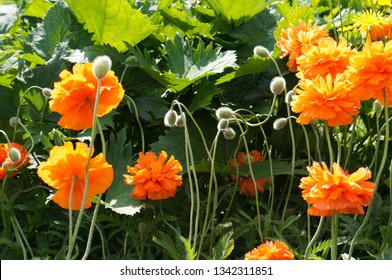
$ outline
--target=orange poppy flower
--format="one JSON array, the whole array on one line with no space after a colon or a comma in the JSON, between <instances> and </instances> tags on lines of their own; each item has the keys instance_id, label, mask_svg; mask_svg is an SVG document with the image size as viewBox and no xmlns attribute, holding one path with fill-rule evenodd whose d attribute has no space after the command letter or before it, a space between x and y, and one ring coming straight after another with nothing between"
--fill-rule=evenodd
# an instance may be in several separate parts
<instances>
[{"instance_id":1,"label":"orange poppy flower","mask_svg":"<svg viewBox=\"0 0 392 280\"><path fill-rule=\"evenodd\" d=\"M6 174L8 173L8 177L12 177L16 175L18 171L19 171L28 164L30 160L31 159L27 157L28 150L26 149L21 145L17 143L11 143L12 148L16 148L19 151L20 155L20 159L16 162L12 161L9 155L10 146L7 142L6 144L0 144L0 180L4 179Z\"/></svg>"},{"instance_id":2,"label":"orange poppy flower","mask_svg":"<svg viewBox=\"0 0 392 280\"><path fill-rule=\"evenodd\" d=\"M174 159L172 155L167 162L167 153L162 150L158 158L154 152L148 152L144 154L140 152L137 164L133 167L128 166L128 172L132 175L124 175L124 182L129 185L136 185L136 186L130 195L140 200L150 199L151 200L157 200L166 199L175 195L178 187L182 185L182 176L176 174L182 171L182 167L179 161Z\"/></svg>"},{"instance_id":3,"label":"orange poppy flower","mask_svg":"<svg viewBox=\"0 0 392 280\"><path fill-rule=\"evenodd\" d=\"M312 205L307 212L311 215L318 216L330 216L335 212L338 214L364 214L363 206L367 206L372 199L375 186L375 183L366 181L371 178L371 171L365 168L361 168L350 175L341 168L338 164L334 163L332 167L332 174L330 171L323 161L322 165L313 162L313 166L307 168L311 176L301 178L300 188L303 189L302 196L307 203Z\"/></svg>"},{"instance_id":4,"label":"orange poppy flower","mask_svg":"<svg viewBox=\"0 0 392 280\"><path fill-rule=\"evenodd\" d=\"M293 26L287 29L282 29L281 36L278 40L276 44L280 49L281 53L280 57L283 58L289 56L287 64L288 67L291 72L297 72L297 57L303 54L312 46L317 45L320 38L328 36L328 30L326 30L324 26L311 25L311 23L305 24L300 20L299 26Z\"/></svg>"},{"instance_id":5,"label":"orange poppy flower","mask_svg":"<svg viewBox=\"0 0 392 280\"><path fill-rule=\"evenodd\" d=\"M354 118L350 115L358 115L359 100L350 93L350 86L346 83L344 74L338 74L334 80L329 73L325 78L318 76L313 79L303 79L299 81L299 87L295 89L295 90L298 95L292 95L293 101L290 102L293 112L300 114L296 122L303 124L308 124L312 120L326 120L329 126L335 126L351 124Z\"/></svg>"},{"instance_id":6,"label":"orange poppy flower","mask_svg":"<svg viewBox=\"0 0 392 280\"><path fill-rule=\"evenodd\" d=\"M83 64L75 64L72 73L64 69L60 74L61 81L54 84L54 88L51 92L50 109L62 115L58 123L62 127L76 130L80 130L92 127L93 113L93 108L95 103L96 97L97 80L92 71L93 63L87 63ZM97 116L103 116L116 108L123 98L124 91L113 71L109 71L108 75L101 80L100 96Z\"/></svg>"},{"instance_id":7,"label":"orange poppy flower","mask_svg":"<svg viewBox=\"0 0 392 280\"><path fill-rule=\"evenodd\" d=\"M245 260L293 260L295 256L293 252L289 249L287 245L277 240L278 241L267 241L267 242L260 245L254 249L245 254Z\"/></svg>"},{"instance_id":8,"label":"orange poppy flower","mask_svg":"<svg viewBox=\"0 0 392 280\"><path fill-rule=\"evenodd\" d=\"M389 108L392 106L392 97L391 93L392 83L392 40L385 43L377 41L378 42L365 43L362 50L350 58L350 64L346 72L347 77L353 85L353 93L361 100L376 99L384 105L384 91L387 92Z\"/></svg>"},{"instance_id":9,"label":"orange poppy flower","mask_svg":"<svg viewBox=\"0 0 392 280\"><path fill-rule=\"evenodd\" d=\"M58 191L53 195L52 200L64 209L69 209L72 182L74 181L74 185L72 195L72 210L80 210L82 205L83 196L85 188L85 180L89 149L87 144L80 142L76 143L75 149L72 142L65 142L63 146L55 146L50 152L48 160L40 164L38 168L38 174L45 183ZM104 193L109 188L113 181L114 175L114 171L111 165L107 163L102 153L90 159L88 191L85 205L85 209L92 207L90 199L96 195Z\"/></svg>"},{"instance_id":10,"label":"orange poppy flower","mask_svg":"<svg viewBox=\"0 0 392 280\"><path fill-rule=\"evenodd\" d=\"M349 58L356 52L347 45L347 41L343 38L337 43L332 37L324 37L320 39L319 38L317 46L311 46L307 52L297 58L298 72L296 77L309 79L314 78L319 75L325 78L329 72L334 80L336 75L345 71L349 63Z\"/></svg>"},{"instance_id":11,"label":"orange poppy flower","mask_svg":"<svg viewBox=\"0 0 392 280\"><path fill-rule=\"evenodd\" d=\"M255 189L252 178L247 177L243 176L240 176L238 184L240 190L240 194L248 197L255 196ZM243 152L239 152L236 157L235 162L231 159L230 164L232 167L248 165L247 154ZM256 181L256 187L260 192L264 192L265 188L267 184L271 183L271 178L257 178ZM255 150L248 153L251 158L251 162L253 163L257 162L261 162L265 160L265 158L259 151ZM230 178L234 181L238 178L233 173Z\"/></svg>"}]
</instances>

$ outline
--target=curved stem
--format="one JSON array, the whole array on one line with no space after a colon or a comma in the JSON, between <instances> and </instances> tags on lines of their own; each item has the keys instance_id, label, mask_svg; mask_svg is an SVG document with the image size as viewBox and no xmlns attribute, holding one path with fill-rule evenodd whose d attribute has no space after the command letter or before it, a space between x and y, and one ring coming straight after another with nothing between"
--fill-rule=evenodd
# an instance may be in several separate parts
<instances>
[{"instance_id":1,"label":"curved stem","mask_svg":"<svg viewBox=\"0 0 392 280\"><path fill-rule=\"evenodd\" d=\"M305 251L305 260L309 259L308 258L309 251L310 249L316 241L321 231L322 226L324 219L324 218L322 215L320 218L319 224L315 233L310 242L309 242L307 247Z\"/></svg>"},{"instance_id":2,"label":"curved stem","mask_svg":"<svg viewBox=\"0 0 392 280\"><path fill-rule=\"evenodd\" d=\"M126 100L133 104L132 105L135 111L135 117L139 127L141 135L142 147L142 151L144 154L145 150L145 140L143 127L140 120L137 107L135 103L132 98L126 95L123 96L127 99ZM129 104L128 102L128 107L130 107Z\"/></svg>"}]
</instances>

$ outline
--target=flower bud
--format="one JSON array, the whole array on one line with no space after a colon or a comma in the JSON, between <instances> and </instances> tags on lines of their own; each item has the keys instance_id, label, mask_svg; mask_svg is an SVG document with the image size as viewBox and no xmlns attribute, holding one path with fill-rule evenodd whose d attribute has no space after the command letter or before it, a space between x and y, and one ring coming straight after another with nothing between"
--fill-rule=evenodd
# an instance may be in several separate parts
<instances>
[{"instance_id":1,"label":"flower bud","mask_svg":"<svg viewBox=\"0 0 392 280\"><path fill-rule=\"evenodd\" d=\"M279 118L275 120L273 124L273 128L276 130L280 130L285 127L285 126L287 123L287 118Z\"/></svg>"},{"instance_id":2,"label":"flower bud","mask_svg":"<svg viewBox=\"0 0 392 280\"><path fill-rule=\"evenodd\" d=\"M231 119L234 115L235 113L231 108L227 107L223 106L225 107L221 107L216 110L216 115L218 118L219 119Z\"/></svg>"},{"instance_id":3,"label":"flower bud","mask_svg":"<svg viewBox=\"0 0 392 280\"><path fill-rule=\"evenodd\" d=\"M182 112L181 114L177 115L175 125L178 127L184 127L184 126L186 122L186 117L185 113Z\"/></svg>"},{"instance_id":4,"label":"flower bud","mask_svg":"<svg viewBox=\"0 0 392 280\"><path fill-rule=\"evenodd\" d=\"M138 227L138 231L141 235L142 234L146 231L147 227L145 223L143 222L139 222Z\"/></svg>"},{"instance_id":5,"label":"flower bud","mask_svg":"<svg viewBox=\"0 0 392 280\"><path fill-rule=\"evenodd\" d=\"M129 56L125 61L125 65L129 67L132 67L137 65L138 61L136 57L134 56Z\"/></svg>"},{"instance_id":6,"label":"flower bud","mask_svg":"<svg viewBox=\"0 0 392 280\"><path fill-rule=\"evenodd\" d=\"M286 83L284 78L279 76L273 78L270 84L270 88L271 92L275 95L279 95L284 91L286 87Z\"/></svg>"},{"instance_id":7,"label":"flower bud","mask_svg":"<svg viewBox=\"0 0 392 280\"><path fill-rule=\"evenodd\" d=\"M229 127L227 128L226 129L221 132L223 132L223 136L228 140L231 140L235 138L236 134L236 133L233 128Z\"/></svg>"},{"instance_id":8,"label":"flower bud","mask_svg":"<svg viewBox=\"0 0 392 280\"><path fill-rule=\"evenodd\" d=\"M49 88L43 88L42 91L43 96L46 98L51 98L51 91L53 91Z\"/></svg>"},{"instance_id":9,"label":"flower bud","mask_svg":"<svg viewBox=\"0 0 392 280\"><path fill-rule=\"evenodd\" d=\"M12 162L16 163L17 162L21 159L21 155L18 149L17 149L13 147L9 150L9 157L12 161Z\"/></svg>"},{"instance_id":10,"label":"flower bud","mask_svg":"<svg viewBox=\"0 0 392 280\"><path fill-rule=\"evenodd\" d=\"M217 125L218 132L220 130L224 130L228 128L229 124L229 121L226 119L220 119Z\"/></svg>"},{"instance_id":11,"label":"flower bud","mask_svg":"<svg viewBox=\"0 0 392 280\"><path fill-rule=\"evenodd\" d=\"M1 166L1 167L5 172L9 172L14 170L15 164L14 162L13 162L8 159L9 160L4 161Z\"/></svg>"},{"instance_id":12,"label":"flower bud","mask_svg":"<svg viewBox=\"0 0 392 280\"><path fill-rule=\"evenodd\" d=\"M254 55L259 57L264 58L270 57L270 53L269 53L268 49L262 46L256 46L253 51Z\"/></svg>"},{"instance_id":13,"label":"flower bud","mask_svg":"<svg viewBox=\"0 0 392 280\"><path fill-rule=\"evenodd\" d=\"M294 90L291 90L286 94L285 99L285 103L288 104L292 101L292 96L296 94Z\"/></svg>"},{"instance_id":14,"label":"flower bud","mask_svg":"<svg viewBox=\"0 0 392 280\"><path fill-rule=\"evenodd\" d=\"M177 118L177 114L174 110L170 109L165 115L164 118L164 122L165 126L170 127L172 127L176 125Z\"/></svg>"},{"instance_id":15,"label":"flower bud","mask_svg":"<svg viewBox=\"0 0 392 280\"><path fill-rule=\"evenodd\" d=\"M99 56L94 59L92 69L94 75L97 79L101 79L105 77L109 72L111 70L112 62L109 56L105 55L103 56Z\"/></svg>"},{"instance_id":16,"label":"flower bud","mask_svg":"<svg viewBox=\"0 0 392 280\"><path fill-rule=\"evenodd\" d=\"M20 121L20 119L16 117L11 117L9 120L9 125L14 128L17 126Z\"/></svg>"},{"instance_id":17,"label":"flower bud","mask_svg":"<svg viewBox=\"0 0 392 280\"><path fill-rule=\"evenodd\" d=\"M377 100L376 99L373 103L373 110L378 114L380 114L383 109L383 105Z\"/></svg>"}]
</instances>

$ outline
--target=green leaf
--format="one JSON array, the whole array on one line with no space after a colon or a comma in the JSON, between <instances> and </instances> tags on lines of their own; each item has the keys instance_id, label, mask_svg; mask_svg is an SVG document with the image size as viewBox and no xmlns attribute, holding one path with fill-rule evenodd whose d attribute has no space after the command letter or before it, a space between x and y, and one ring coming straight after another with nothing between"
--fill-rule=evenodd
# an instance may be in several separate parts
<instances>
[{"instance_id":1,"label":"green leaf","mask_svg":"<svg viewBox=\"0 0 392 280\"><path fill-rule=\"evenodd\" d=\"M12 83L18 73L19 63L18 56L19 58L19 52L11 49L7 49L9 50L0 50L0 86L8 87L11 88Z\"/></svg>"},{"instance_id":2,"label":"green leaf","mask_svg":"<svg viewBox=\"0 0 392 280\"><path fill-rule=\"evenodd\" d=\"M227 259L229 255L230 255L234 248L234 239L231 238L233 234L233 231L229 231L221 237L217 244L213 249L213 259L216 260L223 260Z\"/></svg>"},{"instance_id":3,"label":"green leaf","mask_svg":"<svg viewBox=\"0 0 392 280\"><path fill-rule=\"evenodd\" d=\"M1 5L0 8L0 34L8 33L7 32L11 29L18 18L18 9L16 4L12 4L8 5Z\"/></svg>"},{"instance_id":4,"label":"green leaf","mask_svg":"<svg viewBox=\"0 0 392 280\"><path fill-rule=\"evenodd\" d=\"M139 11L132 8L126 0L115 0L111 1L101 0L96 0L93 5L90 0L65 0L77 18L79 22L84 23L84 27L91 33L94 33L92 38L98 45L108 44L116 48L121 52L126 51L126 45L123 43L126 42L132 45L136 45L152 33L157 28L151 22L148 17Z\"/></svg>"},{"instance_id":5,"label":"green leaf","mask_svg":"<svg viewBox=\"0 0 392 280\"><path fill-rule=\"evenodd\" d=\"M252 74L259 73L269 70L272 65L273 67L273 64L271 60L267 58L259 58L254 56L249 58L245 64L241 65L234 71L223 76L217 80L215 84L217 85L228 82L236 78L246 75Z\"/></svg>"},{"instance_id":6,"label":"green leaf","mask_svg":"<svg viewBox=\"0 0 392 280\"><path fill-rule=\"evenodd\" d=\"M261 11L268 6L267 5L266 1L262 0L255 1L253 0L244 0L240 1L236 0L207 0L207 3L215 10L216 14L220 15L229 23L233 22L235 26L238 26L244 22L248 20Z\"/></svg>"},{"instance_id":7,"label":"green leaf","mask_svg":"<svg viewBox=\"0 0 392 280\"><path fill-rule=\"evenodd\" d=\"M265 161L252 163L252 167L253 173L256 179L259 178L270 178L271 176L269 163L269 159ZM274 176L281 175L288 175L292 174L292 162L285 162L276 160L272 160L272 167ZM250 176L250 170L248 164L243 166L239 167L239 171L240 175ZM295 169L294 172L296 174L306 175L308 174L305 170L301 169ZM306 160L299 160L295 162L295 167L305 164Z\"/></svg>"},{"instance_id":8,"label":"green leaf","mask_svg":"<svg viewBox=\"0 0 392 280\"><path fill-rule=\"evenodd\" d=\"M202 80L201 82L196 85L193 89L194 95L190 104L187 108L192 112L193 112L198 109L202 108L206 108L211 102L211 100L214 96L222 93L222 89L219 88L214 85L210 82L206 80Z\"/></svg>"},{"instance_id":9,"label":"green leaf","mask_svg":"<svg viewBox=\"0 0 392 280\"><path fill-rule=\"evenodd\" d=\"M127 185L122 181L124 180L123 175L127 173L127 165L130 165L132 161L132 146L130 142L127 142L126 133L126 129L124 128L117 133L117 138L112 133L109 140L107 155L107 161L114 167L114 179L112 185L108 190L105 200L105 207L110 209L120 214L130 215L131 216L141 211L144 206L142 202L130 196L133 189L133 187Z\"/></svg>"},{"instance_id":10,"label":"green leaf","mask_svg":"<svg viewBox=\"0 0 392 280\"><path fill-rule=\"evenodd\" d=\"M53 5L53 4L47 1L43 0L34 0L30 3L29 3L23 13L26 16L28 16L40 18L43 19L46 13Z\"/></svg>"}]
</instances>

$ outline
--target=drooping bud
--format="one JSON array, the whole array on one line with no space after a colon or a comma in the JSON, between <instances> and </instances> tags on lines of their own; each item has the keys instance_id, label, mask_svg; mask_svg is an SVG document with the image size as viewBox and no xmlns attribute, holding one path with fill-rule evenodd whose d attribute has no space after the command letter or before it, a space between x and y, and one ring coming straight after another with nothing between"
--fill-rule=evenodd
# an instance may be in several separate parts
<instances>
[{"instance_id":1,"label":"drooping bud","mask_svg":"<svg viewBox=\"0 0 392 280\"><path fill-rule=\"evenodd\" d=\"M9 125L13 128L15 128L18 124L20 121L20 119L16 117L11 117L9 121Z\"/></svg>"},{"instance_id":2,"label":"drooping bud","mask_svg":"<svg viewBox=\"0 0 392 280\"><path fill-rule=\"evenodd\" d=\"M270 89L272 93L276 95L280 95L285 89L286 87L286 83L284 78L279 76L273 78L270 84Z\"/></svg>"},{"instance_id":3,"label":"drooping bud","mask_svg":"<svg viewBox=\"0 0 392 280\"><path fill-rule=\"evenodd\" d=\"M234 117L235 113L231 108L224 106L219 108L216 111L216 115L218 118L219 119L230 119Z\"/></svg>"},{"instance_id":4,"label":"drooping bud","mask_svg":"<svg viewBox=\"0 0 392 280\"><path fill-rule=\"evenodd\" d=\"M290 92L289 90L285 97L285 103L288 104L292 101L292 96L296 94L294 90L290 90Z\"/></svg>"},{"instance_id":5,"label":"drooping bud","mask_svg":"<svg viewBox=\"0 0 392 280\"><path fill-rule=\"evenodd\" d=\"M164 118L164 122L165 126L170 127L172 127L176 125L177 117L177 112L171 109L165 114Z\"/></svg>"},{"instance_id":6,"label":"drooping bud","mask_svg":"<svg viewBox=\"0 0 392 280\"><path fill-rule=\"evenodd\" d=\"M13 147L9 150L9 157L14 163L18 162L21 158L21 154L20 154L19 150Z\"/></svg>"},{"instance_id":7,"label":"drooping bud","mask_svg":"<svg viewBox=\"0 0 392 280\"><path fill-rule=\"evenodd\" d=\"M236 133L233 128L229 127L227 128L226 129L221 132L223 132L223 136L228 140L231 140L235 138L236 134Z\"/></svg>"},{"instance_id":8,"label":"drooping bud","mask_svg":"<svg viewBox=\"0 0 392 280\"><path fill-rule=\"evenodd\" d=\"M42 91L42 95L46 98L51 98L51 91L53 91L49 88L43 88Z\"/></svg>"},{"instance_id":9,"label":"drooping bud","mask_svg":"<svg viewBox=\"0 0 392 280\"><path fill-rule=\"evenodd\" d=\"M218 132L220 130L224 130L228 128L229 124L229 121L226 119L220 119L217 125Z\"/></svg>"},{"instance_id":10,"label":"drooping bud","mask_svg":"<svg viewBox=\"0 0 392 280\"><path fill-rule=\"evenodd\" d=\"M269 53L268 49L262 46L256 46L253 51L254 55L259 57L264 58L270 57L270 53Z\"/></svg>"},{"instance_id":11,"label":"drooping bud","mask_svg":"<svg viewBox=\"0 0 392 280\"><path fill-rule=\"evenodd\" d=\"M177 115L175 125L178 127L184 127L184 126L186 122L186 117L185 113L182 112L181 114Z\"/></svg>"},{"instance_id":12,"label":"drooping bud","mask_svg":"<svg viewBox=\"0 0 392 280\"><path fill-rule=\"evenodd\" d=\"M372 105L374 111L378 114L380 114L383 109L383 105L377 100L376 99L373 103L373 107Z\"/></svg>"},{"instance_id":13,"label":"drooping bud","mask_svg":"<svg viewBox=\"0 0 392 280\"><path fill-rule=\"evenodd\" d=\"M126 66L131 67L136 66L138 62L137 58L134 56L129 56L125 61Z\"/></svg>"},{"instance_id":14,"label":"drooping bud","mask_svg":"<svg viewBox=\"0 0 392 280\"><path fill-rule=\"evenodd\" d=\"M282 118L284 117L280 118L279 118L275 120L273 124L273 128L276 130L280 130L285 127L285 126L287 123L287 118Z\"/></svg>"},{"instance_id":15,"label":"drooping bud","mask_svg":"<svg viewBox=\"0 0 392 280\"><path fill-rule=\"evenodd\" d=\"M101 79L105 77L109 72L110 71L112 66L112 62L109 56L105 55L101 56L99 56L94 59L93 64L92 70L94 75L97 79Z\"/></svg>"}]
</instances>

